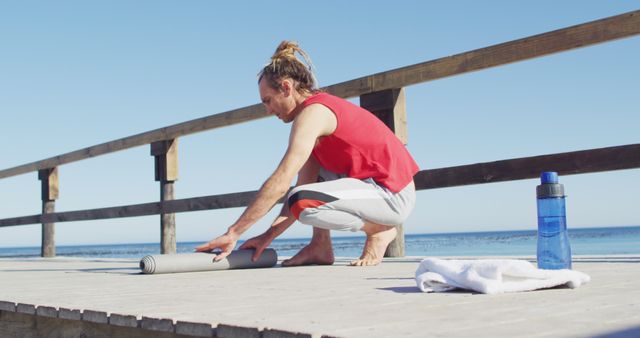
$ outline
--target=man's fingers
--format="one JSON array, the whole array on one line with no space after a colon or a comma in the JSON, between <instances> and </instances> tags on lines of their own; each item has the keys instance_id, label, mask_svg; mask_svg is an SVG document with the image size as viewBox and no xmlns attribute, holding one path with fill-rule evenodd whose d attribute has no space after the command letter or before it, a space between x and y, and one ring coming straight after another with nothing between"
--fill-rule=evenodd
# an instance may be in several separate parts
<instances>
[{"instance_id":1,"label":"man's fingers","mask_svg":"<svg viewBox=\"0 0 640 338\"><path fill-rule=\"evenodd\" d=\"M259 259L264 250L264 247L260 247L255 249L255 252L252 257L252 261L255 262Z\"/></svg>"},{"instance_id":2,"label":"man's fingers","mask_svg":"<svg viewBox=\"0 0 640 338\"><path fill-rule=\"evenodd\" d=\"M211 242L204 244L196 248L196 251L203 252L208 252L218 247L218 246L214 244Z\"/></svg>"},{"instance_id":3,"label":"man's fingers","mask_svg":"<svg viewBox=\"0 0 640 338\"><path fill-rule=\"evenodd\" d=\"M197 247L196 246L196 251L201 252L208 252L220 247L221 244L218 242L220 242L218 238L204 244Z\"/></svg>"},{"instance_id":4,"label":"man's fingers","mask_svg":"<svg viewBox=\"0 0 640 338\"><path fill-rule=\"evenodd\" d=\"M198 252L210 251L211 249L209 243L198 246L194 249Z\"/></svg>"},{"instance_id":5,"label":"man's fingers","mask_svg":"<svg viewBox=\"0 0 640 338\"><path fill-rule=\"evenodd\" d=\"M215 262L221 261L222 260L228 256L231 252L229 251L225 251L227 252L222 252L216 255L216 257L214 259Z\"/></svg>"},{"instance_id":6,"label":"man's fingers","mask_svg":"<svg viewBox=\"0 0 640 338\"><path fill-rule=\"evenodd\" d=\"M256 247L250 243L252 242L246 241L248 242L244 242L239 248L240 250L247 249L252 249Z\"/></svg>"}]
</instances>

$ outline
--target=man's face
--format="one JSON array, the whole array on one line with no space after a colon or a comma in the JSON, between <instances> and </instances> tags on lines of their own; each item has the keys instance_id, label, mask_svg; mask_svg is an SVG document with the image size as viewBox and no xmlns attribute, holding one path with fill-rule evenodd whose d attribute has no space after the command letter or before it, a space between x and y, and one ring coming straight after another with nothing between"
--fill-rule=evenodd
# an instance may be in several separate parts
<instances>
[{"instance_id":1,"label":"man's face","mask_svg":"<svg viewBox=\"0 0 640 338\"><path fill-rule=\"evenodd\" d=\"M259 94L268 114L275 115L285 123L292 122L294 117L292 113L295 107L295 103L293 102L292 97L286 90L276 90L269 86L267 80L264 79L259 82Z\"/></svg>"}]
</instances>

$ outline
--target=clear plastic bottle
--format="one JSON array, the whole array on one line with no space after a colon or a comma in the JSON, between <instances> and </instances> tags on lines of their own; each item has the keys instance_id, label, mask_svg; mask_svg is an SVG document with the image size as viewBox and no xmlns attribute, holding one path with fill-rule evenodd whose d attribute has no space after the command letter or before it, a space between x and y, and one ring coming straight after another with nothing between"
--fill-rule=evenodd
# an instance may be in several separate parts
<instances>
[{"instance_id":1,"label":"clear plastic bottle","mask_svg":"<svg viewBox=\"0 0 640 338\"><path fill-rule=\"evenodd\" d=\"M566 219L565 198L563 185L558 183L558 176L556 172L543 172L541 175L541 185L537 186L538 237L537 242L537 258L538 268L543 269L571 269L571 251L567 232Z\"/></svg>"}]
</instances>

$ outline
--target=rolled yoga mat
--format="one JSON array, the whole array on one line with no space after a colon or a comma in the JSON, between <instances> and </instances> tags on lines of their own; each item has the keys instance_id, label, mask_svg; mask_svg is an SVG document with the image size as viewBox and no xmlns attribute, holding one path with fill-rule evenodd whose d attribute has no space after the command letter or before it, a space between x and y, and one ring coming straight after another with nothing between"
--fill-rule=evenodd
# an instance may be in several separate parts
<instances>
[{"instance_id":1,"label":"rolled yoga mat","mask_svg":"<svg viewBox=\"0 0 640 338\"><path fill-rule=\"evenodd\" d=\"M215 253L204 253L200 252L196 253L160 255L149 255L142 258L139 266L143 273L150 274L210 271L234 269L259 268L273 267L277 262L277 252L273 249L265 249L259 259L255 262L250 261L255 250L235 250L224 259L218 262L214 262Z\"/></svg>"}]
</instances>

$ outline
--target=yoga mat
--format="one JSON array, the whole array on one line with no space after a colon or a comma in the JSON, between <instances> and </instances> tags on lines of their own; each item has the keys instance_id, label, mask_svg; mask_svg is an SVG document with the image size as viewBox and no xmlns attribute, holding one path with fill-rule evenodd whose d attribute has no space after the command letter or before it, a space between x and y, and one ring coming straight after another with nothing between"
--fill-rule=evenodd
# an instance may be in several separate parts
<instances>
[{"instance_id":1,"label":"yoga mat","mask_svg":"<svg viewBox=\"0 0 640 338\"><path fill-rule=\"evenodd\" d=\"M143 273L150 274L210 271L234 269L259 268L272 267L277 263L277 252L273 249L265 249L259 259L255 262L250 261L255 250L235 250L224 259L218 262L214 262L213 259L217 255L214 253L204 253L200 252L196 253L160 255L149 255L142 258L139 265Z\"/></svg>"}]
</instances>

